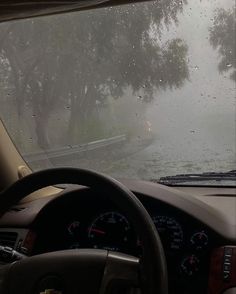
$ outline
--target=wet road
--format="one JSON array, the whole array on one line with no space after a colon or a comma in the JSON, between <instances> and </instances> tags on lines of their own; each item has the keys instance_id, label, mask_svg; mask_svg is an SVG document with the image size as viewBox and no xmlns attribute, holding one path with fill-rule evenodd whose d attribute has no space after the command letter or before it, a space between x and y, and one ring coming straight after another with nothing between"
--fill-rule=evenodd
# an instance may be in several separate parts
<instances>
[{"instance_id":1,"label":"wet road","mask_svg":"<svg viewBox=\"0 0 236 294\"><path fill-rule=\"evenodd\" d=\"M151 145L131 156L121 159L110 164L104 171L116 177L151 179L156 179L163 176L184 173L193 173L213 171L225 171L235 169L236 163L235 150L228 148L228 144L222 142L221 146L216 146L219 148L212 148L211 144L200 139L201 134L191 133L192 137L192 140L186 138L186 140L176 139L175 137L161 138L161 136L154 141Z\"/></svg>"},{"instance_id":2,"label":"wet road","mask_svg":"<svg viewBox=\"0 0 236 294\"><path fill-rule=\"evenodd\" d=\"M192 130L187 127L181 132L174 132L172 128L168 130L168 128L159 133L153 141L147 142L142 142L138 140L133 140L122 146L108 150L101 150L79 157L75 155L70 158L59 158L51 162L47 161L47 167L56 166L70 166L94 169L101 172L106 173L118 178L157 179L163 176L185 173L197 173L215 171L226 171L235 169L236 164L235 149L235 145L229 143L229 139L231 142L235 137L228 137L229 133L222 133L220 138L216 137L211 133L207 134L206 129L202 130ZM171 131L171 136L167 133Z\"/></svg>"}]
</instances>

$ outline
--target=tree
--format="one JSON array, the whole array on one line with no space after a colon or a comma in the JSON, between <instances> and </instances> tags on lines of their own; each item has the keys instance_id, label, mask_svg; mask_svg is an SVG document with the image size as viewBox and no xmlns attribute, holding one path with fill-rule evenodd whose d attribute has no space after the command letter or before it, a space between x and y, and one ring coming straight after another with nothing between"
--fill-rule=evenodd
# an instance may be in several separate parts
<instances>
[{"instance_id":1,"label":"tree","mask_svg":"<svg viewBox=\"0 0 236 294\"><path fill-rule=\"evenodd\" d=\"M15 23L14 28L8 34L3 45L2 51L11 66L11 72L18 95L17 100L21 110L23 98L30 101L35 117L38 145L44 149L48 149L50 145L47 126L51 110L59 103L66 103L70 112L68 127L70 131L70 137L83 139L83 135L86 131L88 119L96 108L96 102L105 105L109 96L115 99L121 98L127 88L131 88L134 94L142 93L143 102L151 102L155 90L161 88L181 87L188 77L187 54L187 47L183 41L179 39L170 40L163 47L153 35L153 30L161 36L161 27L169 25L172 21L177 23L177 14L181 12L186 1L163 0L148 3L87 11L76 14L68 14L57 17L42 18L35 20L28 20Z\"/></svg>"},{"instance_id":2,"label":"tree","mask_svg":"<svg viewBox=\"0 0 236 294\"><path fill-rule=\"evenodd\" d=\"M236 45L235 40L236 30L236 26L235 9L231 8L233 9L228 10L222 9L217 9L215 15L213 25L210 29L210 42L213 48L217 50L221 58L218 67L220 74L225 72L230 71L230 77L236 82Z\"/></svg>"}]
</instances>

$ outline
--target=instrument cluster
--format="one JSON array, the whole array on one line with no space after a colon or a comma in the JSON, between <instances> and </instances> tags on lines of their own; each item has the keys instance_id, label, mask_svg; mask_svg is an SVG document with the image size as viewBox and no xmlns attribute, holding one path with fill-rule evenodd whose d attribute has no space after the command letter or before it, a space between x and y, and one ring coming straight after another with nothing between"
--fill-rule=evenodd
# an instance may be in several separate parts
<instances>
[{"instance_id":1,"label":"instrument cluster","mask_svg":"<svg viewBox=\"0 0 236 294\"><path fill-rule=\"evenodd\" d=\"M112 210L108 210L95 215L87 225L80 219L74 219L66 224L67 238L68 239L67 248L88 248L103 249L123 252L129 254L140 256L142 252L140 241L138 237L135 233L127 218L120 212ZM178 268L174 268L182 275L190 277L198 274L202 266L202 261L209 247L210 237L207 230L199 227L189 231L186 227L186 225L173 216L162 214L155 214L151 216L160 236L166 256L168 261L176 264Z\"/></svg>"}]
</instances>

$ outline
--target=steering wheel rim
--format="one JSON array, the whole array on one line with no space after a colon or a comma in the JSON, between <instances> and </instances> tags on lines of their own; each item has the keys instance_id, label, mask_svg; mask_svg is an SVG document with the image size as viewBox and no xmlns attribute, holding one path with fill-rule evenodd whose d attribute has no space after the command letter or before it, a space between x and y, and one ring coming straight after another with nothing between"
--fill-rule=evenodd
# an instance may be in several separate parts
<instances>
[{"instance_id":1,"label":"steering wheel rim","mask_svg":"<svg viewBox=\"0 0 236 294\"><path fill-rule=\"evenodd\" d=\"M105 193L115 205L125 213L138 234L143 248L141 269L142 287L143 293L148 294L168 294L168 286L167 271L165 257L161 241L155 226L150 216L142 204L133 193L118 181L108 176L89 170L74 168L54 168L40 171L31 174L17 181L6 190L0 194L0 216L3 214L12 206L28 195L42 188L53 185L60 184L75 184L89 187L97 191Z\"/></svg>"}]
</instances>

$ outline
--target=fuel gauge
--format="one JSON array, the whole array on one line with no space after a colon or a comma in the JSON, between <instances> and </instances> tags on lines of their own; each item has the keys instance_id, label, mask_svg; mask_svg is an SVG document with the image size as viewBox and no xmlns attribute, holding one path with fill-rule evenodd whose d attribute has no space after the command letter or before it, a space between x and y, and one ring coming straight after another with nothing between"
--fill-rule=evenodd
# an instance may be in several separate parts
<instances>
[{"instance_id":1,"label":"fuel gauge","mask_svg":"<svg viewBox=\"0 0 236 294\"><path fill-rule=\"evenodd\" d=\"M192 254L184 258L181 264L181 270L186 276L190 277L194 276L199 272L200 268L200 261L198 257L196 255Z\"/></svg>"},{"instance_id":2,"label":"fuel gauge","mask_svg":"<svg viewBox=\"0 0 236 294\"><path fill-rule=\"evenodd\" d=\"M208 236L204 231L199 231L201 232L197 232L193 234L190 240L191 243L195 250L201 250L205 248L208 244L209 241Z\"/></svg>"},{"instance_id":3,"label":"fuel gauge","mask_svg":"<svg viewBox=\"0 0 236 294\"><path fill-rule=\"evenodd\" d=\"M80 222L78 221L74 221L68 225L67 229L69 234L74 237L78 237L79 235L80 226Z\"/></svg>"}]
</instances>

